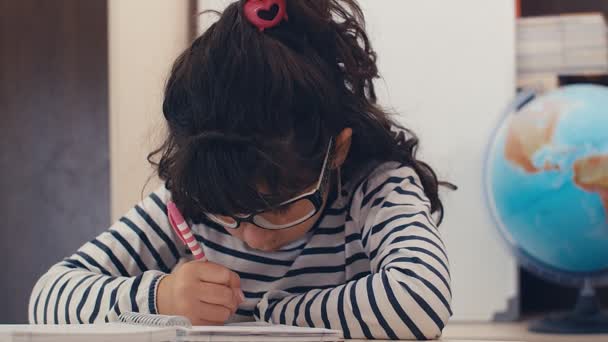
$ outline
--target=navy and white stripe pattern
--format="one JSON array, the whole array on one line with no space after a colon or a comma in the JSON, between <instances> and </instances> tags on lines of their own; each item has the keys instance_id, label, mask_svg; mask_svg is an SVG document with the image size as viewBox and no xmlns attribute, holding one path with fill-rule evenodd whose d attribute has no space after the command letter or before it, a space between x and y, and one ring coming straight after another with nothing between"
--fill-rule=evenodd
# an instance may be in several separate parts
<instances>
[{"instance_id":1,"label":"navy and white stripe pattern","mask_svg":"<svg viewBox=\"0 0 608 342\"><path fill-rule=\"evenodd\" d=\"M380 165L361 182L343 186L344 190L332 204L327 207L317 224L307 235L276 252L269 253L253 250L219 226L211 223L191 226L209 260L227 267L239 274L246 300L230 321L261 320L292 325L322 327L342 330L347 338L405 339L426 339L438 337L451 314L451 298L449 264L444 244L430 212L430 203L424 193L418 176L412 168L392 162ZM169 225L165 204L171 196L163 186L129 212L108 230L79 249L75 254L53 266L35 285L29 304L29 320L33 323L83 323L115 321L122 312L131 311L156 313L155 302L156 287L160 278L174 267L181 258L188 258L181 243Z\"/></svg>"}]
</instances>

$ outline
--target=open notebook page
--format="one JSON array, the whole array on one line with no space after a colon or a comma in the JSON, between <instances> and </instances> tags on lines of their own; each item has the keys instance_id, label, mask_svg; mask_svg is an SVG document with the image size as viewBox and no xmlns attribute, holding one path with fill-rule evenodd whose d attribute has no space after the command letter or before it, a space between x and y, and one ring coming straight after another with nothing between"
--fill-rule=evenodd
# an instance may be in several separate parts
<instances>
[{"instance_id":1,"label":"open notebook page","mask_svg":"<svg viewBox=\"0 0 608 342\"><path fill-rule=\"evenodd\" d=\"M281 325L275 325L264 323L248 322L246 323L239 323L222 326L197 326L190 329L180 328L180 330L189 335L253 335L276 336L288 336L292 337L301 336L332 336L341 335L341 331L319 328L311 328Z\"/></svg>"}]
</instances>

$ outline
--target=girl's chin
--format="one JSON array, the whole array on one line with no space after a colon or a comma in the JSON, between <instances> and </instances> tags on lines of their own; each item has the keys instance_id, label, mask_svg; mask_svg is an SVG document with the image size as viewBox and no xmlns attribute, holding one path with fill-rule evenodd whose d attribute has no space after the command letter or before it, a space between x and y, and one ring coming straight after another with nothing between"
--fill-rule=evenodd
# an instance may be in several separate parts
<instances>
[{"instance_id":1,"label":"girl's chin","mask_svg":"<svg viewBox=\"0 0 608 342\"><path fill-rule=\"evenodd\" d=\"M259 251L271 253L269 252L275 252L279 250L280 248L281 247L277 247L271 246L273 247L267 247L257 248Z\"/></svg>"},{"instance_id":2,"label":"girl's chin","mask_svg":"<svg viewBox=\"0 0 608 342\"><path fill-rule=\"evenodd\" d=\"M250 248L263 252L275 252L279 250L283 245L282 244L268 243L254 243L246 242L246 243Z\"/></svg>"}]
</instances>

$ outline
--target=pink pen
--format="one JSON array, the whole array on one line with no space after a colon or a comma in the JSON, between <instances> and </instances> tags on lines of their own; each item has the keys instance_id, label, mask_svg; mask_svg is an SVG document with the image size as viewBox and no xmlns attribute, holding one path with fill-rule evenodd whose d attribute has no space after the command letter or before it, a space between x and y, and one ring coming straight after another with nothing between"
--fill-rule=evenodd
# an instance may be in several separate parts
<instances>
[{"instance_id":1,"label":"pink pen","mask_svg":"<svg viewBox=\"0 0 608 342\"><path fill-rule=\"evenodd\" d=\"M167 203L168 217L171 225L176 233L185 245L186 244L191 251L195 259L202 261L208 261L200 245L197 241L193 233L180 212L172 200Z\"/></svg>"}]
</instances>

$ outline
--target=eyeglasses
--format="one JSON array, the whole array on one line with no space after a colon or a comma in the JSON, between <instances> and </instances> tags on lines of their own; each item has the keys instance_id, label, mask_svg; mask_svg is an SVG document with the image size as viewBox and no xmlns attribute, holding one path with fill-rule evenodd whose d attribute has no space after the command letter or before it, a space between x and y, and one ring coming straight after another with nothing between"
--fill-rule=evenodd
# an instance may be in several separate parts
<instances>
[{"instance_id":1,"label":"eyeglasses","mask_svg":"<svg viewBox=\"0 0 608 342\"><path fill-rule=\"evenodd\" d=\"M277 230L289 228L297 225L309 219L318 213L323 203L323 195L327 187L329 180L328 164L330 159L330 153L332 149L333 139L331 139L329 143L320 174L317 182L315 188L307 192L289 200L282 202L272 209L264 210L249 215L241 216L230 216L216 215L207 213L206 216L213 221L227 228L236 229L244 222L252 223L261 228L272 230Z\"/></svg>"}]
</instances>

